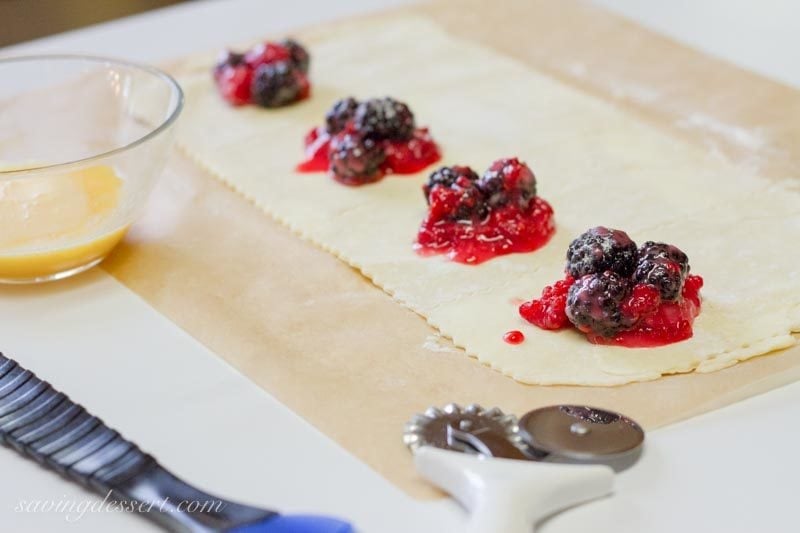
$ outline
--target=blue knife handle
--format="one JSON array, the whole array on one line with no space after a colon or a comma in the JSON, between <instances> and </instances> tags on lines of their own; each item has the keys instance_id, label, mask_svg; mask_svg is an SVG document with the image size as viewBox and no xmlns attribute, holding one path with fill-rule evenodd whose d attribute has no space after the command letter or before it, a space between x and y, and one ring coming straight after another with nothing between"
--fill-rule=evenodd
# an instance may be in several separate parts
<instances>
[{"instance_id":1,"label":"blue knife handle","mask_svg":"<svg viewBox=\"0 0 800 533\"><path fill-rule=\"evenodd\" d=\"M243 526L231 530L227 533L353 533L353 529L348 523L335 519L317 516L289 515L279 515L259 523L255 523Z\"/></svg>"},{"instance_id":2,"label":"blue knife handle","mask_svg":"<svg viewBox=\"0 0 800 533\"><path fill-rule=\"evenodd\" d=\"M225 500L196 489L164 469L156 460L50 385L0 352L0 442L93 491L112 500L126 503L126 508L134 509L169 530L185 533L349 533L353 530L348 523L325 517L294 517Z\"/></svg>"}]
</instances>

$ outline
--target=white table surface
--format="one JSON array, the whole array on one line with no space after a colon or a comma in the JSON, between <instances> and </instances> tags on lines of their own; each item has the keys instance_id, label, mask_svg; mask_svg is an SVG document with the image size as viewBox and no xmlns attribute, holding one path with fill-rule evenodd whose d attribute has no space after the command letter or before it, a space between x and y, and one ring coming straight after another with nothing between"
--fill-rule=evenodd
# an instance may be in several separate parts
<instances>
[{"instance_id":1,"label":"white table surface","mask_svg":"<svg viewBox=\"0 0 800 533\"><path fill-rule=\"evenodd\" d=\"M97 270L72 281L40 287L0 289L0 348L71 395L154 454L179 475L225 496L287 511L310 510L347 516L365 533L458 532L465 516L452 501L421 503L412 500L289 411L105 273ZM548 533L584 532L794 532L800 528L794 504L800 433L795 427L800 414L800 382L686 422L651 433L643 457L635 467L618 475L615 495L552 517L539 530ZM369 0L286 2L251 0L218 0L192 3L1 50L0 55L49 51L103 54L154 62L227 43L394 4L404 0ZM707 52L799 87L800 4L791 0L751 1L597 0L601 4ZM104 512L19 512L29 502L98 502L97 498L0 448L0 530L14 532L100 532L157 531L135 516Z\"/></svg>"}]
</instances>

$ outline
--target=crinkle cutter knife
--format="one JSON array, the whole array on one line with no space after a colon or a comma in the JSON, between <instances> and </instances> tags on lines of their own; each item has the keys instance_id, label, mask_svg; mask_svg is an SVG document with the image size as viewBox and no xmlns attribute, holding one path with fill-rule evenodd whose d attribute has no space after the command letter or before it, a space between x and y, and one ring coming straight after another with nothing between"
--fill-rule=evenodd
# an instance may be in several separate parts
<instances>
[{"instance_id":1,"label":"crinkle cutter knife","mask_svg":"<svg viewBox=\"0 0 800 533\"><path fill-rule=\"evenodd\" d=\"M645 434L637 423L617 413L585 406L566 405L547 407L529 412L519 420L495 408L486 410L476 404L462 408L454 403L440 409L433 407L413 418L405 427L404 441L413 453L418 472L429 481L449 493L470 512L468 533L531 533L536 523L555 512L612 493L614 471L632 465L638 457Z\"/></svg>"},{"instance_id":2,"label":"crinkle cutter knife","mask_svg":"<svg viewBox=\"0 0 800 533\"><path fill-rule=\"evenodd\" d=\"M170 531L187 533L353 533L351 525L336 519L318 516L291 516L227 501L190 486L167 471L156 460L50 385L12 360L0 354L0 442L35 460L45 466L103 496L110 494L118 501L153 503L152 509L144 515ZM180 511L181 502L193 502L197 512Z\"/></svg>"}]
</instances>

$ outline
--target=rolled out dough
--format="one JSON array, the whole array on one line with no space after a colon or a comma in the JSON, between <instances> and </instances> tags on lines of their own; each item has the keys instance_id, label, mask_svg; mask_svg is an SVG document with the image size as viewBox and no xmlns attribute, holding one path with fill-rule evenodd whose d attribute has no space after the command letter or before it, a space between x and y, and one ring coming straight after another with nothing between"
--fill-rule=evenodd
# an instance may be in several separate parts
<instances>
[{"instance_id":1,"label":"rolled out dough","mask_svg":"<svg viewBox=\"0 0 800 533\"><path fill-rule=\"evenodd\" d=\"M179 144L193 159L300 235L355 267L398 301L416 311L470 355L519 381L537 384L613 385L654 379L668 373L715 370L795 343L792 332L800 329L800 194L751 174L680 139L671 138L613 106L542 75L509 58L449 35L425 19L409 17L374 26L358 22L318 32L310 40L314 94L309 101L278 110L229 107L219 98L211 82L206 57L192 62L200 68L180 78L188 100L178 135ZM410 104L420 125L428 125L445 152L442 164L469 164L480 173L498 157L518 156L529 163L538 177L539 193L556 208L557 233L548 246L534 253L500 257L477 266L457 264L440 257L419 257L412 249L416 231L427 210L420 188L428 172L408 177L389 177L376 184L357 188L341 186L324 174L297 174L292 169L301 156L301 139L337 98L349 95L360 97L391 95ZM704 306L691 340L659 348L635 349L591 345L576 331L544 332L522 321L517 314L518 301L538 295L543 287L561 276L566 247L573 237L595 224L625 229L637 242L652 240L673 242L689 254L693 272L705 277ZM501 337L510 329L521 329L528 339L520 345L508 345Z\"/></svg>"}]
</instances>

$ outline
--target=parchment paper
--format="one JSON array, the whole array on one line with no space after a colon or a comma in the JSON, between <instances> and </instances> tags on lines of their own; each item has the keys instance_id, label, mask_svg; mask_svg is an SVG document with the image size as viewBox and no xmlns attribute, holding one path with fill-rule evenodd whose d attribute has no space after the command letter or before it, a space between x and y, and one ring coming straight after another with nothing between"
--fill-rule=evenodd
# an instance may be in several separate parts
<instances>
[{"instance_id":1,"label":"parchment paper","mask_svg":"<svg viewBox=\"0 0 800 533\"><path fill-rule=\"evenodd\" d=\"M538 406L559 402L586 403L624 411L650 429L703 412L800 378L800 348L767 356L712 374L676 376L614 388L536 387L522 385L475 363L436 335L421 318L400 306L349 267L298 238L176 153L144 216L104 268L148 302L340 444L412 495L426 497L438 494L416 478L409 455L399 439L403 424L417 410L451 401L498 406L519 414ZM721 63L590 6L577 3L518 0L497 4L471 0L427 5L403 10L430 17L449 31L518 58L532 67L621 106L669 133L691 139L718 154L774 180L796 177L800 158L800 93ZM311 46L327 30L323 27L294 33ZM366 25L392 18L392 12L362 19Z\"/></svg>"}]
</instances>

